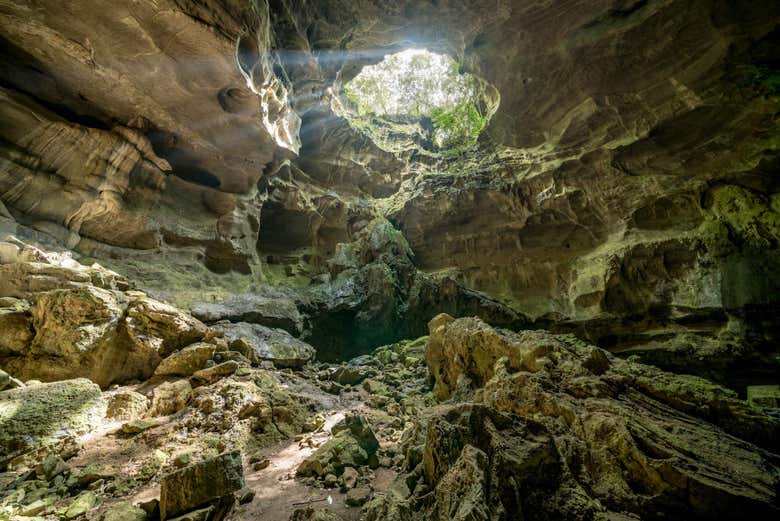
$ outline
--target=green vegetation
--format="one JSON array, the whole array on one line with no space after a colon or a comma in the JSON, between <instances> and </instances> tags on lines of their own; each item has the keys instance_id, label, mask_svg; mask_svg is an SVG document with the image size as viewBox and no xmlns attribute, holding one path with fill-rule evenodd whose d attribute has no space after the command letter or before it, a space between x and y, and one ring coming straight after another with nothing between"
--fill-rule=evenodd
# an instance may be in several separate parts
<instances>
[{"instance_id":1,"label":"green vegetation","mask_svg":"<svg viewBox=\"0 0 780 521\"><path fill-rule=\"evenodd\" d=\"M410 49L387 57L380 63L366 67L353 79L344 86L343 92L348 106L343 114L354 127L366 133L382 148L392 152L414 149L454 153L474 144L496 108L486 94L483 82L470 74L460 74L458 64L451 57L414 49Z\"/></svg>"},{"instance_id":2,"label":"green vegetation","mask_svg":"<svg viewBox=\"0 0 780 521\"><path fill-rule=\"evenodd\" d=\"M441 149L468 146L474 144L487 123L489 118L480 113L474 102L470 100L461 103L451 110L436 109L432 112L431 117L434 129L433 139L436 146Z\"/></svg>"}]
</instances>

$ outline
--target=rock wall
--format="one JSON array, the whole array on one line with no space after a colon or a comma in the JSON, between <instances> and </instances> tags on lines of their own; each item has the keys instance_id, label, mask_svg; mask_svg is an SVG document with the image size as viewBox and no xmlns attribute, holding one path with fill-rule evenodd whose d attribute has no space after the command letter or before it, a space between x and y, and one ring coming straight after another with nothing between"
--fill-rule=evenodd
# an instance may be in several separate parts
<instances>
[{"instance_id":1,"label":"rock wall","mask_svg":"<svg viewBox=\"0 0 780 521\"><path fill-rule=\"evenodd\" d=\"M779 8L776 2L624 1L519 2L502 0L315 2L142 0L113 2L111 10L92 0L44 7L30 0L2 8L0 26L4 45L0 140L0 229L39 237L41 233L90 260L97 259L137 280L155 295L183 304L250 291L254 282L309 287L333 300L340 287L332 270L377 217L384 217L405 237L411 251L398 254L431 280L452 280L458 287L481 291L538 321L537 326L572 332L608 348L637 355L671 369L687 368L736 385L758 378L775 353L780 272L778 249L778 114L777 65ZM498 89L499 107L476 148L451 156L385 152L331 109L346 81L387 54L412 46L452 55L462 68ZM367 284L384 285L395 301L390 312L361 300L363 314L392 325L385 312L408 318L417 291L387 272L358 266ZM450 310L439 306L408 331L416 335L433 312ZM391 339L379 331L371 346ZM694 351L704 363L688 365Z\"/></svg>"}]
</instances>

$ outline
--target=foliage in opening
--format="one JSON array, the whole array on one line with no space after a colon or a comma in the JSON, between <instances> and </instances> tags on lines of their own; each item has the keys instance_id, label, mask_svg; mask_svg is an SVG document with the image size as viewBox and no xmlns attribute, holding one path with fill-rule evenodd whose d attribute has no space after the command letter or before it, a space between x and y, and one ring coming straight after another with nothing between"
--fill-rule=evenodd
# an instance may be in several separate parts
<instances>
[{"instance_id":1,"label":"foliage in opening","mask_svg":"<svg viewBox=\"0 0 780 521\"><path fill-rule=\"evenodd\" d=\"M491 114L485 99L484 85L475 76L458 73L458 65L451 57L417 49L410 49L389 56L376 65L366 67L343 88L357 115L352 120L359 127L366 129L368 120L375 128L384 127L382 131L385 136L387 126L414 125L414 130L437 150L461 148L475 143Z\"/></svg>"}]
</instances>

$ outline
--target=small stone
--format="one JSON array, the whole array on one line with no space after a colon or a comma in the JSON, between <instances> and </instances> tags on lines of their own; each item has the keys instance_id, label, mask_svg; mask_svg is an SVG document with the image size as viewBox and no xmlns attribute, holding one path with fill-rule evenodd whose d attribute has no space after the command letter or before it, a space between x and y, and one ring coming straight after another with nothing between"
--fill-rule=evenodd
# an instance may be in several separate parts
<instances>
[{"instance_id":1,"label":"small stone","mask_svg":"<svg viewBox=\"0 0 780 521\"><path fill-rule=\"evenodd\" d=\"M269 459L265 459L257 462L253 465L253 469L256 471L262 470L266 468L270 465L270 461Z\"/></svg>"},{"instance_id":2,"label":"small stone","mask_svg":"<svg viewBox=\"0 0 780 521\"><path fill-rule=\"evenodd\" d=\"M592 347L587 358L582 365L595 375L603 375L610 367L611 363L608 358L605 351L603 349L596 347Z\"/></svg>"},{"instance_id":3,"label":"small stone","mask_svg":"<svg viewBox=\"0 0 780 521\"><path fill-rule=\"evenodd\" d=\"M245 486L235 493L237 502L240 504L245 504L251 502L254 498L256 494L254 490L246 486Z\"/></svg>"},{"instance_id":4,"label":"small stone","mask_svg":"<svg viewBox=\"0 0 780 521\"><path fill-rule=\"evenodd\" d=\"M147 481L152 478L164 467L168 460L168 455L157 448L144 462L137 474L136 477L139 481Z\"/></svg>"},{"instance_id":5,"label":"small stone","mask_svg":"<svg viewBox=\"0 0 780 521\"><path fill-rule=\"evenodd\" d=\"M196 371L192 376L190 380L195 387L210 384L235 373L239 367L239 363L231 360L211 367Z\"/></svg>"},{"instance_id":6,"label":"small stone","mask_svg":"<svg viewBox=\"0 0 780 521\"><path fill-rule=\"evenodd\" d=\"M245 366L240 366L236 371L235 375L240 377L252 375L252 371L251 367Z\"/></svg>"},{"instance_id":7,"label":"small stone","mask_svg":"<svg viewBox=\"0 0 780 521\"><path fill-rule=\"evenodd\" d=\"M107 396L108 403L106 415L108 419L128 421L134 420L139 418L149 409L149 400L141 394L133 391L123 390L125 391L117 391L112 393Z\"/></svg>"},{"instance_id":8,"label":"small stone","mask_svg":"<svg viewBox=\"0 0 780 521\"><path fill-rule=\"evenodd\" d=\"M326 488L334 488L338 485L339 481L339 478L334 474L327 474L323 480L323 483Z\"/></svg>"},{"instance_id":9,"label":"small stone","mask_svg":"<svg viewBox=\"0 0 780 521\"><path fill-rule=\"evenodd\" d=\"M78 486L83 486L96 481L114 479L115 471L112 467L102 464L93 463L86 466L73 472L73 476Z\"/></svg>"},{"instance_id":10,"label":"small stone","mask_svg":"<svg viewBox=\"0 0 780 521\"><path fill-rule=\"evenodd\" d=\"M174 353L162 360L156 369L154 374L161 376L189 376L199 370L205 368L208 360L212 359L216 349L214 345L204 342L200 342L184 348Z\"/></svg>"},{"instance_id":11,"label":"small stone","mask_svg":"<svg viewBox=\"0 0 780 521\"><path fill-rule=\"evenodd\" d=\"M309 432L313 432L320 428L325 422L325 417L321 414L317 414L317 415L310 417L303 423L302 427L304 431Z\"/></svg>"},{"instance_id":12,"label":"small stone","mask_svg":"<svg viewBox=\"0 0 780 521\"><path fill-rule=\"evenodd\" d=\"M151 519L159 519L159 500L155 498L144 502L139 502L136 506L142 509L147 515Z\"/></svg>"},{"instance_id":13,"label":"small stone","mask_svg":"<svg viewBox=\"0 0 780 521\"><path fill-rule=\"evenodd\" d=\"M21 508L18 513L22 516L34 516L41 513L54 503L60 498L54 496L50 496L43 499L36 500Z\"/></svg>"},{"instance_id":14,"label":"small stone","mask_svg":"<svg viewBox=\"0 0 780 521\"><path fill-rule=\"evenodd\" d=\"M192 394L192 387L187 380L179 380L177 381L164 383L156 387L153 392L151 409L149 412L150 416L160 416L173 414L184 408L187 404Z\"/></svg>"},{"instance_id":15,"label":"small stone","mask_svg":"<svg viewBox=\"0 0 780 521\"><path fill-rule=\"evenodd\" d=\"M361 506L367 502L370 497L371 493L370 489L366 487L358 487L348 491L346 497L346 504L350 506Z\"/></svg>"},{"instance_id":16,"label":"small stone","mask_svg":"<svg viewBox=\"0 0 780 521\"><path fill-rule=\"evenodd\" d=\"M342 490L348 490L352 489L356 487L359 476L358 472L355 468L351 467L345 467L341 478L342 482Z\"/></svg>"},{"instance_id":17,"label":"small stone","mask_svg":"<svg viewBox=\"0 0 780 521\"><path fill-rule=\"evenodd\" d=\"M40 479L50 480L69 469L68 465L59 457L54 455L50 455L35 468L36 476Z\"/></svg>"}]
</instances>

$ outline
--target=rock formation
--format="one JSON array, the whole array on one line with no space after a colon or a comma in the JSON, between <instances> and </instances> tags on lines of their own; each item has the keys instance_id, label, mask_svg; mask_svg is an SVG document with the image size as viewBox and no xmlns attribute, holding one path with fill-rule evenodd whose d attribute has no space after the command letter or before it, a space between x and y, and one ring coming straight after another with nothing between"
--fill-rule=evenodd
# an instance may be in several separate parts
<instances>
[{"instance_id":1,"label":"rock formation","mask_svg":"<svg viewBox=\"0 0 780 521\"><path fill-rule=\"evenodd\" d=\"M780 5L776 1L614 0L552 2L509 0L320 0L138 0L46 2L20 0L0 5L0 507L0 520L217 521L224 519L314 520L705 519L777 515L780 477L780 183Z\"/></svg>"}]
</instances>

